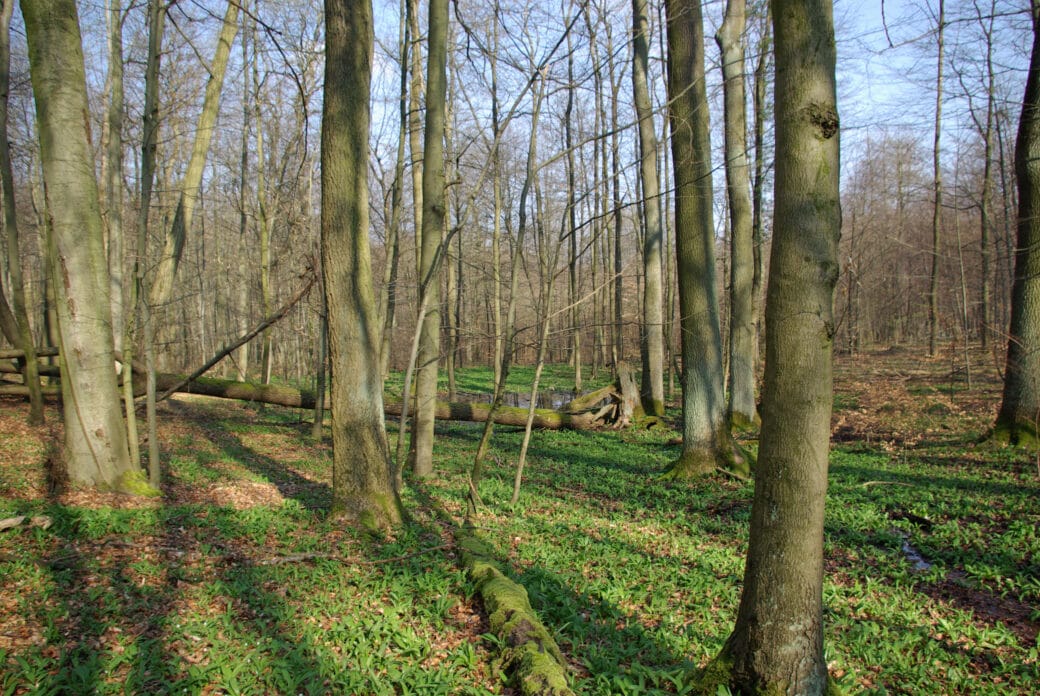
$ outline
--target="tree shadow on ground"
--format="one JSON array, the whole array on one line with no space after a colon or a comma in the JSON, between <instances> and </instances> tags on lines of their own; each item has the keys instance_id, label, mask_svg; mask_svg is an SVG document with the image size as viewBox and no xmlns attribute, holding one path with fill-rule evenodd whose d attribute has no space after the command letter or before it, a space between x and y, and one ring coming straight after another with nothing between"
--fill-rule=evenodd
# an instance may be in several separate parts
<instances>
[{"instance_id":1,"label":"tree shadow on ground","mask_svg":"<svg viewBox=\"0 0 1040 696\"><path fill-rule=\"evenodd\" d=\"M575 568L570 579L537 563L528 563L518 567L509 556L499 555L496 559L503 571L526 589L533 608L562 649L572 671L580 681L575 688L582 693L611 694L662 694L679 692L697 666L688 656L677 653L666 641L667 629L660 626L647 626L640 622L637 611L625 611L620 605L626 598L576 590L571 582L579 578L580 572ZM413 487L424 505L437 511L438 518L446 525L458 525L431 492L419 482ZM581 531L561 524L538 523L539 533L563 541ZM588 555L608 561L625 542L603 538ZM627 546L625 551L643 553L642 549ZM493 542L492 549L501 546ZM643 586L645 592L654 590Z\"/></svg>"},{"instance_id":2,"label":"tree shadow on ground","mask_svg":"<svg viewBox=\"0 0 1040 696\"><path fill-rule=\"evenodd\" d=\"M90 509L51 504L53 526L40 553L50 599L37 593L32 600L49 644L17 652L17 674L2 681L36 693L337 693L398 694L404 689L431 695L488 693L478 684L494 679L479 638L484 631L475 612L466 583L438 543L439 529L414 522L393 539L376 540L347 528L324 513L332 494L327 483L313 480L249 448L233 432L222 432L204 412L197 423L227 457L276 485L290 501L281 506L251 506L239 509L215 503L126 510ZM301 551L314 553L315 559L269 563ZM191 485L167 471L167 487ZM226 474L226 467L215 461L210 465Z\"/></svg>"}]
</instances>

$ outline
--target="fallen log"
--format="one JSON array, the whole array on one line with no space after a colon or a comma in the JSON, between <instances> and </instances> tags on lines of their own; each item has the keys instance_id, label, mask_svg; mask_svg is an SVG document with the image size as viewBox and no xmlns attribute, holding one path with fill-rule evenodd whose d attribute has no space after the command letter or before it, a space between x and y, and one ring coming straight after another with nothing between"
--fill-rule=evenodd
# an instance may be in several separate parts
<instances>
[{"instance_id":1,"label":"fallen log","mask_svg":"<svg viewBox=\"0 0 1040 696\"><path fill-rule=\"evenodd\" d=\"M264 385L210 378L198 378L183 386L179 392L307 409L314 409L315 397L313 392L280 385ZM536 409L534 427L545 429L573 429L584 430L593 429L601 425L596 419L594 413L568 413L547 409ZM435 419L477 422L486 422L492 405L484 403L463 403L438 401L435 410ZM495 418L495 424L525 426L527 408L501 407ZM157 389L164 391L182 381L183 377L179 375L159 374L157 378ZM388 416L401 416L402 402L394 400L385 400L384 411Z\"/></svg>"},{"instance_id":2,"label":"fallen log","mask_svg":"<svg viewBox=\"0 0 1040 696\"><path fill-rule=\"evenodd\" d=\"M180 393L306 409L313 409L315 404L314 392L281 385L266 385L211 378L197 378L184 384L184 375L161 373L156 375L156 387L159 392L174 388ZM536 409L533 424L534 428L554 430L564 429L591 430L609 425L611 413L604 410L573 413L548 409ZM491 409L490 403L465 403L437 401L435 419L474 422L487 422ZM526 424L527 408L501 407L493 418L496 424L522 427ZM25 386L11 384L0 386L0 395L28 397ZM402 402L394 400L385 400L384 411L387 416L401 416ZM52 387L45 389L45 396L52 398L60 396L60 390Z\"/></svg>"}]
</instances>

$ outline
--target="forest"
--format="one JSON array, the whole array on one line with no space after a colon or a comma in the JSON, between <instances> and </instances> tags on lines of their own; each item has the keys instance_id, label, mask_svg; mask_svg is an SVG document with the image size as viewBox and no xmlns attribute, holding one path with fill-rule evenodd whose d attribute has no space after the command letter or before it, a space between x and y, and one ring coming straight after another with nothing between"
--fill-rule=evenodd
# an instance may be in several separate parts
<instances>
[{"instance_id":1,"label":"forest","mask_svg":"<svg viewBox=\"0 0 1040 696\"><path fill-rule=\"evenodd\" d=\"M388 694L1028 694L1040 677L1040 215L1040 3L997 0L725 0L425 0L1 0L0 55L0 670L1 693Z\"/></svg>"}]
</instances>

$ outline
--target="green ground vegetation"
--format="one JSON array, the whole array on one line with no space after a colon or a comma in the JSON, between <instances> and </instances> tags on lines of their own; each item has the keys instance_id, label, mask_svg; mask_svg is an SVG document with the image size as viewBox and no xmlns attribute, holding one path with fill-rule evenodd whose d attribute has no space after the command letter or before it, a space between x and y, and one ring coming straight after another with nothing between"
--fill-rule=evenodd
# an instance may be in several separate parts
<instances>
[{"instance_id":1,"label":"green ground vegetation","mask_svg":"<svg viewBox=\"0 0 1040 696\"><path fill-rule=\"evenodd\" d=\"M466 477L480 433L480 424L438 423L437 477L405 492L410 524L390 537L371 537L345 527L329 516L331 454L327 443L310 440L306 413L180 396L163 407L161 437L168 468L160 500L55 489L45 472L53 437L26 429L22 403L0 402L0 516L47 516L50 526L26 522L0 535L0 694L100 693L211 694L268 693L461 694L516 693L518 685L502 662L504 639L493 632L452 533L465 508ZM839 360L825 547L825 640L831 677L847 694L1028 694L1040 680L1037 637L1040 614L1040 475L1036 453L984 441L1000 393L995 375L975 374L971 391L951 362L881 354ZM606 695L692 693L692 674L720 651L732 625L740 594L752 485L723 475L685 482L660 477L679 449L669 428L534 433L519 504L508 504L521 431L500 427L479 489L484 503L472 523L497 567L519 584L566 661L574 693ZM487 389L487 370L468 375L474 391ZM742 445L754 452L754 433L740 435Z\"/></svg>"}]
</instances>

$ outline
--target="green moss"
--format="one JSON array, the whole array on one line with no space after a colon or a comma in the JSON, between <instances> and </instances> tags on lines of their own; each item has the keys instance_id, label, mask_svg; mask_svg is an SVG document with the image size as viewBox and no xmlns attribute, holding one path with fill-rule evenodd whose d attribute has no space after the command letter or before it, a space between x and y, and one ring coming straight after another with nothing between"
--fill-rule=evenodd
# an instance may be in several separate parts
<instances>
[{"instance_id":1,"label":"green moss","mask_svg":"<svg viewBox=\"0 0 1040 696\"><path fill-rule=\"evenodd\" d=\"M726 648L721 653L714 658L694 676L690 685L693 693L714 696L718 693L720 685L728 688L732 681L733 659Z\"/></svg>"},{"instance_id":2,"label":"green moss","mask_svg":"<svg viewBox=\"0 0 1040 696\"><path fill-rule=\"evenodd\" d=\"M731 412L729 415L730 426L732 430L740 432L746 432L756 430L761 424L761 420L757 413L753 414L746 414L738 412Z\"/></svg>"},{"instance_id":3,"label":"green moss","mask_svg":"<svg viewBox=\"0 0 1040 696\"><path fill-rule=\"evenodd\" d=\"M513 672L521 693L527 696L572 696L566 677L566 661L555 641L541 622L531 605L525 588L504 575L493 560L490 548L470 530L461 530L456 534L463 561L483 599L491 631L503 641L502 662L507 669Z\"/></svg>"},{"instance_id":4,"label":"green moss","mask_svg":"<svg viewBox=\"0 0 1040 696\"><path fill-rule=\"evenodd\" d=\"M717 467L716 455L712 450L704 448L690 449L684 449L677 460L662 474L661 478L667 480L675 480L696 478L710 475Z\"/></svg>"},{"instance_id":5,"label":"green moss","mask_svg":"<svg viewBox=\"0 0 1040 696\"><path fill-rule=\"evenodd\" d=\"M724 437L725 441L716 448L707 447L684 449L678 458L660 477L665 480L677 480L697 478L707 476L720 469L730 473L739 478L749 478L754 457L728 437Z\"/></svg>"},{"instance_id":6,"label":"green moss","mask_svg":"<svg viewBox=\"0 0 1040 696\"><path fill-rule=\"evenodd\" d=\"M995 442L1028 449L1037 449L1040 445L1036 424L1026 419L1015 420L1004 418L999 418L990 434L988 439Z\"/></svg>"},{"instance_id":7,"label":"green moss","mask_svg":"<svg viewBox=\"0 0 1040 696\"><path fill-rule=\"evenodd\" d=\"M403 518L403 511L399 500L394 493L380 493L372 492L365 496L349 496L334 500L332 506L332 515L356 523L363 530L377 534L384 530L392 528L400 524Z\"/></svg>"},{"instance_id":8,"label":"green moss","mask_svg":"<svg viewBox=\"0 0 1040 696\"><path fill-rule=\"evenodd\" d=\"M143 471L136 470L124 472L120 477L118 477L113 485L115 491L132 495L155 497L161 495L161 492L149 483Z\"/></svg>"}]
</instances>

